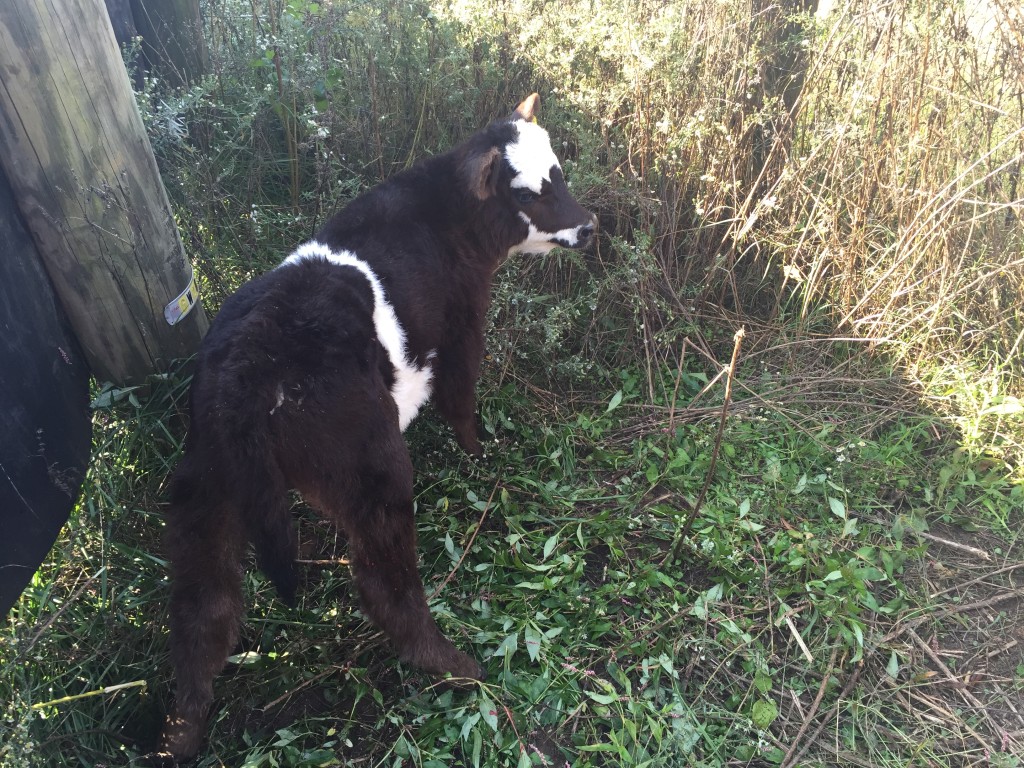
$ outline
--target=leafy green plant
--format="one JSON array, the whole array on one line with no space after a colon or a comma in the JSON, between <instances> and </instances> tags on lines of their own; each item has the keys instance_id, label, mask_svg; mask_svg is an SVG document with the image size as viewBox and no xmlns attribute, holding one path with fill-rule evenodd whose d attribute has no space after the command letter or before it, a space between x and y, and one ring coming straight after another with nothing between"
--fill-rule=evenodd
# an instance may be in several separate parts
<instances>
[{"instance_id":1,"label":"leafy green plant","mask_svg":"<svg viewBox=\"0 0 1024 768\"><path fill-rule=\"evenodd\" d=\"M221 677L203 766L426 766L1017 765L1014 723L989 712L1017 712L1024 684L1013 646L1016 554L1022 520L1019 218L1020 90L1017 18L994 3L994 26L977 27L968 7L859 2L818 17L735 3L510 3L499 0L394 3L218 0L204 5L212 71L202 83L183 91L146 81L138 98L185 242L196 262L207 307L278 261L348 198L425 154L446 149L535 89L573 191L600 216L601 235L594 252L511 260L497 276L480 397L487 458L469 460L429 411L407 433L415 461L421 569L438 623L487 667L487 683L457 692L398 664L355 607L342 538L296 501L303 583L295 610L279 604L270 585L250 568L243 639ZM163 482L180 452L187 376L173 373L144 389L95 388L94 450L84 493L61 539L0 632L1 761L4 765L137 763L153 743L170 696L161 536ZM724 363L739 325L748 330L730 402L723 403ZM706 483L690 536L678 536Z\"/></svg>"}]
</instances>

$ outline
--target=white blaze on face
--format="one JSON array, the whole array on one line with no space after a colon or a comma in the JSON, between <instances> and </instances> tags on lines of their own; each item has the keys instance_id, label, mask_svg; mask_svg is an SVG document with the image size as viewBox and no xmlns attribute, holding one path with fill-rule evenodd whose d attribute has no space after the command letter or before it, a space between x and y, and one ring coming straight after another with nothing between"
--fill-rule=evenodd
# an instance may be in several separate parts
<instances>
[{"instance_id":1,"label":"white blaze on face","mask_svg":"<svg viewBox=\"0 0 1024 768\"><path fill-rule=\"evenodd\" d=\"M528 226L528 234L526 239L513 248L511 252L520 253L544 254L558 246L573 247L579 245L579 227L564 229L554 233L543 232L537 228L525 213L519 211L519 216Z\"/></svg>"},{"instance_id":2,"label":"white blaze on face","mask_svg":"<svg viewBox=\"0 0 1024 768\"><path fill-rule=\"evenodd\" d=\"M540 195L544 181L551 181L551 167L561 167L551 147L548 133L537 124L518 119L513 124L518 130L518 140L507 145L505 151L505 157L517 175L511 180L512 188L526 188Z\"/></svg>"},{"instance_id":3,"label":"white blaze on face","mask_svg":"<svg viewBox=\"0 0 1024 768\"><path fill-rule=\"evenodd\" d=\"M535 123L519 120L513 123L518 132L518 139L506 146L505 157L516 174L510 184L513 189L527 189L537 194L541 193L545 182L551 183L552 168L561 168L560 164L551 147L548 133ZM527 237L520 243L510 249L510 253L544 254L559 245L570 247L579 245L579 226L554 232L540 230L525 212L520 211L518 215L528 227Z\"/></svg>"},{"instance_id":4,"label":"white blaze on face","mask_svg":"<svg viewBox=\"0 0 1024 768\"><path fill-rule=\"evenodd\" d=\"M333 264L355 268L360 271L370 284L374 299L373 320L377 337L388 354L395 373L395 379L390 391L398 408L400 428L403 432L416 416L420 408L430 398L433 370L429 364L420 368L408 359L406 353L406 337L392 306L387 300L382 284L367 262L356 257L352 252L346 251L335 252L322 243L312 241L302 245L282 262L281 267L297 264L307 259L323 259ZM427 359L434 357L433 351Z\"/></svg>"}]
</instances>

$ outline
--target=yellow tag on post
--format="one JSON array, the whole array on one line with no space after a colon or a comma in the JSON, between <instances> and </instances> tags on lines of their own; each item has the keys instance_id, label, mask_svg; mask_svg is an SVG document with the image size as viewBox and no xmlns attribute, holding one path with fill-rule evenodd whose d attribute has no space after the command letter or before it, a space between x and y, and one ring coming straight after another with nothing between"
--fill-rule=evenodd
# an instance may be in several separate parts
<instances>
[{"instance_id":1,"label":"yellow tag on post","mask_svg":"<svg viewBox=\"0 0 1024 768\"><path fill-rule=\"evenodd\" d=\"M196 282L195 275L193 269L189 283L185 290L164 307L164 315L165 319L169 325L175 325L183 319L192 309L199 300L198 288Z\"/></svg>"}]
</instances>

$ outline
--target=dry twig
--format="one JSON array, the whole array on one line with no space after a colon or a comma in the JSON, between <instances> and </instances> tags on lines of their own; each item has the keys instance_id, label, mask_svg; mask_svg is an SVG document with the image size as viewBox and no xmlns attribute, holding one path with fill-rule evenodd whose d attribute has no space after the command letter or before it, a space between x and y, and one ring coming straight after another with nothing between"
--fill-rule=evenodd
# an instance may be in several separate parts
<instances>
[{"instance_id":1,"label":"dry twig","mask_svg":"<svg viewBox=\"0 0 1024 768\"><path fill-rule=\"evenodd\" d=\"M983 560L988 561L992 559L990 554L978 548L940 537L936 535L923 531L917 531L916 534L922 538L966 553Z\"/></svg>"},{"instance_id":2,"label":"dry twig","mask_svg":"<svg viewBox=\"0 0 1024 768\"><path fill-rule=\"evenodd\" d=\"M728 413L733 381L740 348L745 332L742 327L734 334L734 346L730 363L727 369L727 375L723 402L718 430L711 457L710 464L704 484L677 537L673 548L662 562L662 566L674 559L678 554L683 542L688 535L692 525L703 504L713 478Z\"/></svg>"},{"instance_id":3,"label":"dry twig","mask_svg":"<svg viewBox=\"0 0 1024 768\"><path fill-rule=\"evenodd\" d=\"M796 735L792 740L791 745L784 758L782 764L783 768L785 767L797 749L802 737L808 730L820 706L828 687L828 683L834 670L838 649L833 649L828 667L824 674L817 694Z\"/></svg>"},{"instance_id":4,"label":"dry twig","mask_svg":"<svg viewBox=\"0 0 1024 768\"><path fill-rule=\"evenodd\" d=\"M450 581L461 566L482 526L488 512L491 506L492 501L500 483L496 482L491 492L479 519L478 523L469 540L465 546L462 554L458 561L446 577L429 596L428 600L432 600L437 597L444 588Z\"/></svg>"},{"instance_id":5,"label":"dry twig","mask_svg":"<svg viewBox=\"0 0 1024 768\"><path fill-rule=\"evenodd\" d=\"M838 713L846 698L853 689L860 677L865 665L862 660L855 668L837 698L836 702L826 715L820 721L808 738L804 740L803 745L793 754L793 750L799 741L799 733L792 746L779 768L791 768L799 763L804 754L817 739L823 729ZM805 730L802 726L801 733ZM824 678L827 682L828 677Z\"/></svg>"},{"instance_id":6,"label":"dry twig","mask_svg":"<svg viewBox=\"0 0 1024 768\"><path fill-rule=\"evenodd\" d=\"M954 684L955 688L968 705L974 708L977 713L982 716L994 734L998 735L1001 740L1010 740L1006 730L992 719L986 708L953 674L933 649L912 629L908 629L908 634L914 642L929 658L947 680ZM993 753L999 751L991 746L982 736L972 729L965 722L964 724L975 738L988 752Z\"/></svg>"},{"instance_id":7,"label":"dry twig","mask_svg":"<svg viewBox=\"0 0 1024 768\"><path fill-rule=\"evenodd\" d=\"M954 585L929 596L933 599L958 589L963 590L973 585L992 578L998 575L1016 570L1024 567L1024 562L1019 562L1003 567L984 575L960 584Z\"/></svg>"}]
</instances>

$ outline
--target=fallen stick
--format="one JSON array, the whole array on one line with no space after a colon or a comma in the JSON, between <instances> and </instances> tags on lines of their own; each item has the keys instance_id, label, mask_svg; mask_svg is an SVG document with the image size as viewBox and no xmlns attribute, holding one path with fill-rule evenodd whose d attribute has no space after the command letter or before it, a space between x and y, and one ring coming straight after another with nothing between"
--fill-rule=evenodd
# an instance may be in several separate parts
<instances>
[{"instance_id":1,"label":"fallen stick","mask_svg":"<svg viewBox=\"0 0 1024 768\"><path fill-rule=\"evenodd\" d=\"M714 444L709 467L704 484L676 539L672 549L662 562L662 566L675 559L688 535L693 523L703 504L713 479L719 453L730 402L732 385L741 344L746 331L742 327L734 334L734 346L730 363L726 372L726 380L724 397L716 439Z\"/></svg>"}]
</instances>

